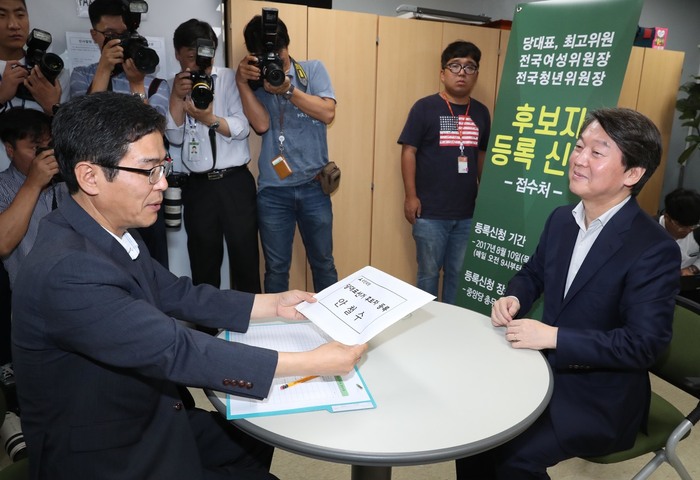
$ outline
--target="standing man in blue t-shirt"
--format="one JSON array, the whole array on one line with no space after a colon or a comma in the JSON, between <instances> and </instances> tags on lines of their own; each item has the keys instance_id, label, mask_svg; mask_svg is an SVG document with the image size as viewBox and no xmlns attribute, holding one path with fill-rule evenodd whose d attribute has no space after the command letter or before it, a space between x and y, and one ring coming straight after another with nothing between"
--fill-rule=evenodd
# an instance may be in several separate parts
<instances>
[{"instance_id":1,"label":"standing man in blue t-shirt","mask_svg":"<svg viewBox=\"0 0 700 480\"><path fill-rule=\"evenodd\" d=\"M405 194L404 213L408 222L412 224L418 262L417 287L437 296L440 272L443 271L442 302L455 304L458 283L467 246L478 188L478 183L485 156L490 130L490 115L485 105L470 97L477 80L481 53L477 45L464 41L455 41L442 52L440 77L445 91L419 99L413 106L398 141L402 146L401 165Z\"/></svg>"},{"instance_id":2,"label":"standing man in blue t-shirt","mask_svg":"<svg viewBox=\"0 0 700 480\"><path fill-rule=\"evenodd\" d=\"M288 289L294 231L298 225L312 272L314 289L318 292L338 281L332 251L332 208L330 196L322 191L317 175L328 162L328 153L326 127L334 120L336 100L329 76L321 61L295 62L288 53L289 37L285 24L278 19L273 51L279 58L279 66L286 76L280 85L274 86L266 79L262 79L258 59L266 50L261 16L256 16L245 26L244 35L247 49L257 55L247 55L239 64L236 77L244 112L254 130L263 137L259 160L258 197L258 221L265 261L265 274L264 285L266 293L282 292ZM249 83L262 81L262 85L255 89Z\"/></svg>"}]
</instances>

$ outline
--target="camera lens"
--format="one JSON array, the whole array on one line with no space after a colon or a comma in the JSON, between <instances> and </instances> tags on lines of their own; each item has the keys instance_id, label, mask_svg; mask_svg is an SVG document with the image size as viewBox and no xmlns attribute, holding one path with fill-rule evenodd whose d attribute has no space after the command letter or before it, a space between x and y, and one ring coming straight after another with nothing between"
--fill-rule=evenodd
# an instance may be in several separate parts
<instances>
[{"instance_id":1,"label":"camera lens","mask_svg":"<svg viewBox=\"0 0 700 480\"><path fill-rule=\"evenodd\" d=\"M179 228L181 224L182 202L182 191L180 187L171 186L165 190L163 194L164 200L163 202L164 206L164 220L166 227L173 228Z\"/></svg>"},{"instance_id":2,"label":"camera lens","mask_svg":"<svg viewBox=\"0 0 700 480\"><path fill-rule=\"evenodd\" d=\"M197 109L206 109L213 100L214 95L213 88L213 78L204 73L198 71L196 72L191 72L190 77L192 84L192 91L190 96L194 104Z\"/></svg>"},{"instance_id":3,"label":"camera lens","mask_svg":"<svg viewBox=\"0 0 700 480\"><path fill-rule=\"evenodd\" d=\"M194 104L196 108L201 110L206 109L213 100L213 94L210 87L204 83L199 83L194 85L191 93L191 97Z\"/></svg>"},{"instance_id":4,"label":"camera lens","mask_svg":"<svg viewBox=\"0 0 700 480\"><path fill-rule=\"evenodd\" d=\"M26 445L22 431L19 417L14 412L7 412L1 428L0 426L0 440L9 458L14 462L15 462L27 457Z\"/></svg>"},{"instance_id":5,"label":"camera lens","mask_svg":"<svg viewBox=\"0 0 700 480\"><path fill-rule=\"evenodd\" d=\"M148 40L136 32L127 33L118 37L121 41L121 45L124 50L124 59L133 59L134 64L139 71L143 73L150 74L154 73L159 63L159 58L155 50L148 47ZM114 72L117 72L116 67Z\"/></svg>"},{"instance_id":6,"label":"camera lens","mask_svg":"<svg viewBox=\"0 0 700 480\"><path fill-rule=\"evenodd\" d=\"M148 74L154 73L159 63L159 57L154 49L144 47L140 47L134 52L133 59L135 65L139 71Z\"/></svg>"},{"instance_id":7,"label":"camera lens","mask_svg":"<svg viewBox=\"0 0 700 480\"><path fill-rule=\"evenodd\" d=\"M265 78L271 85L275 86L279 86L283 84L285 80L285 74L283 70L279 66L275 64L269 64L266 68L265 75L264 73Z\"/></svg>"},{"instance_id":8,"label":"camera lens","mask_svg":"<svg viewBox=\"0 0 700 480\"><path fill-rule=\"evenodd\" d=\"M60 56L52 53L45 53L42 57L39 63L39 66L42 73L52 84L55 80L64 68L64 63Z\"/></svg>"}]
</instances>

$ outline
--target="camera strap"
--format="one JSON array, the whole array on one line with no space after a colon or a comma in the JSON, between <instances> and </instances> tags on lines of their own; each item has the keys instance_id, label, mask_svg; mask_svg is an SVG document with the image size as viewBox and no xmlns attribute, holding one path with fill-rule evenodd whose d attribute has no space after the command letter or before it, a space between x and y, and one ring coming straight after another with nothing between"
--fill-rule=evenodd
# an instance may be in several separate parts
<instances>
[{"instance_id":1,"label":"camera strap","mask_svg":"<svg viewBox=\"0 0 700 480\"><path fill-rule=\"evenodd\" d=\"M157 91L159 87L163 80L162 78L156 77L150 82L148 90L147 93L147 98L151 98Z\"/></svg>"},{"instance_id":2,"label":"camera strap","mask_svg":"<svg viewBox=\"0 0 700 480\"><path fill-rule=\"evenodd\" d=\"M211 146L212 156L213 162L211 170L215 170L216 166L217 155L216 154L216 133L215 129L209 127L208 134Z\"/></svg>"},{"instance_id":3,"label":"camera strap","mask_svg":"<svg viewBox=\"0 0 700 480\"><path fill-rule=\"evenodd\" d=\"M290 60L294 67L296 74L297 79L299 83L301 89L305 94L308 86L308 78L302 66L295 60L290 56Z\"/></svg>"},{"instance_id":4,"label":"camera strap","mask_svg":"<svg viewBox=\"0 0 700 480\"><path fill-rule=\"evenodd\" d=\"M290 56L290 60L295 70L298 83L301 91L306 92L308 85L308 78L302 66ZM287 100L282 100L280 106L280 117L279 121L280 125L280 134L278 138L278 143L279 155L283 157L285 136L284 135L284 117Z\"/></svg>"}]
</instances>

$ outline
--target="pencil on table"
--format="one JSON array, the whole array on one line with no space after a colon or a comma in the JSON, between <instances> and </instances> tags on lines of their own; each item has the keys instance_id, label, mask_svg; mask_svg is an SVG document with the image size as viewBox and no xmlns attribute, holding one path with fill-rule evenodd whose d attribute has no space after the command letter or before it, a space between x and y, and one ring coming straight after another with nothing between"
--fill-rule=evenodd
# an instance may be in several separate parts
<instances>
[{"instance_id":1,"label":"pencil on table","mask_svg":"<svg viewBox=\"0 0 700 480\"><path fill-rule=\"evenodd\" d=\"M313 379L318 378L318 374L313 376L307 376L291 382L281 385L280 389L283 390L291 387L298 384L306 382Z\"/></svg>"}]
</instances>

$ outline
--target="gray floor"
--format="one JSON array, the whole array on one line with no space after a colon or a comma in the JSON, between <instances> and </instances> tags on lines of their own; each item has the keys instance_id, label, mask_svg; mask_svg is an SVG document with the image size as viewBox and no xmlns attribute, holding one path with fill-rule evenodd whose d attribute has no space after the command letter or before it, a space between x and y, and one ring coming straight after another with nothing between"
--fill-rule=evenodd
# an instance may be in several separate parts
<instances>
[{"instance_id":1,"label":"gray floor","mask_svg":"<svg viewBox=\"0 0 700 480\"><path fill-rule=\"evenodd\" d=\"M350 467L346 465L320 461L292 454L278 449L273 460L272 473L285 480L350 480ZM575 480L630 479L652 456L648 456L613 465L598 465L579 459L571 459L551 468L549 472L554 480ZM422 466L398 467L393 469L392 480L453 480L455 476L453 462L446 462ZM700 432L695 431L679 445L679 455L693 477L700 479ZM698 402L693 397L677 390L662 381L653 379L653 389L667 398L684 412L690 411ZM667 465L663 465L652 476L652 480L674 480L678 478L674 470ZM207 409L213 409L201 390L193 390L198 406ZM2 451L0 455L0 469L7 464L9 460Z\"/></svg>"}]
</instances>

